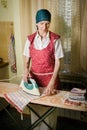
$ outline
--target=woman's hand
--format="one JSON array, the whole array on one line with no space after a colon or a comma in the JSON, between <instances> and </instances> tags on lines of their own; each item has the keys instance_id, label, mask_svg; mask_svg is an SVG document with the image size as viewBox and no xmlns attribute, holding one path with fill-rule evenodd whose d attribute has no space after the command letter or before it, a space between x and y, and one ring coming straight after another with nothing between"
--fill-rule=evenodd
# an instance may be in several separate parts
<instances>
[{"instance_id":1,"label":"woman's hand","mask_svg":"<svg viewBox=\"0 0 87 130\"><path fill-rule=\"evenodd\" d=\"M53 74L51 79L45 91L45 95L51 95L56 94L58 90L55 89L55 82L58 77L58 74L60 66L60 59L58 59L55 61L55 65Z\"/></svg>"},{"instance_id":2,"label":"woman's hand","mask_svg":"<svg viewBox=\"0 0 87 130\"><path fill-rule=\"evenodd\" d=\"M28 81L29 73L28 71L25 71L23 77L23 79L26 83Z\"/></svg>"},{"instance_id":3,"label":"woman's hand","mask_svg":"<svg viewBox=\"0 0 87 130\"><path fill-rule=\"evenodd\" d=\"M31 76L28 70L26 69L23 76L23 80L26 82L28 82L28 81Z\"/></svg>"},{"instance_id":4,"label":"woman's hand","mask_svg":"<svg viewBox=\"0 0 87 130\"><path fill-rule=\"evenodd\" d=\"M49 89L47 87L44 93L46 96L54 95L57 94L57 90L55 89Z\"/></svg>"},{"instance_id":5,"label":"woman's hand","mask_svg":"<svg viewBox=\"0 0 87 130\"><path fill-rule=\"evenodd\" d=\"M57 91L54 87L54 84L50 82L44 92L45 95L50 96L48 95L53 95L57 93Z\"/></svg>"},{"instance_id":6,"label":"woman's hand","mask_svg":"<svg viewBox=\"0 0 87 130\"><path fill-rule=\"evenodd\" d=\"M31 59L27 57L25 59L26 63L25 61L25 69L23 77L23 79L25 82L29 82L28 81L31 76L30 71L30 63Z\"/></svg>"}]
</instances>

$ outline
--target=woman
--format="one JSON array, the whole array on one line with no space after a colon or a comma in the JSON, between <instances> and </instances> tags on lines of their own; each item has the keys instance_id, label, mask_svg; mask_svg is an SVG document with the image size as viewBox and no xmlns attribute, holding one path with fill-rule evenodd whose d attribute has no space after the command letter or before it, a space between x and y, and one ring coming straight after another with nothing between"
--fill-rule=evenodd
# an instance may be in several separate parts
<instances>
[{"instance_id":1,"label":"woman","mask_svg":"<svg viewBox=\"0 0 87 130\"><path fill-rule=\"evenodd\" d=\"M26 62L25 67L24 80L27 81L27 80L31 75L33 79L34 78L38 85L38 86L45 87L45 89L44 94L49 95L55 94L57 90L60 86L59 85L59 80L58 75L60 67L60 60L63 56L63 52L61 44L60 36L59 35L54 33L50 31L49 30L51 19L51 14L48 10L44 9L41 9L37 11L36 16L36 24L37 30L35 33L28 36L27 39L24 50L24 56L26 56ZM56 129L54 123L56 123L57 114L53 113L52 112L51 116L55 114L55 120L53 119L55 121L52 121L52 116L51 118L52 124L50 121L50 116L48 117L49 119L47 119L49 124L51 124L51 125L53 129L54 130ZM34 107L41 115L41 111L43 113L49 107L45 107L39 106L39 109L37 105L35 105ZM44 130L42 129L48 130L48 127L43 123L36 128L34 129L37 130ZM31 117L33 121L32 122L36 120L35 114L34 117L32 112Z\"/></svg>"}]
</instances>

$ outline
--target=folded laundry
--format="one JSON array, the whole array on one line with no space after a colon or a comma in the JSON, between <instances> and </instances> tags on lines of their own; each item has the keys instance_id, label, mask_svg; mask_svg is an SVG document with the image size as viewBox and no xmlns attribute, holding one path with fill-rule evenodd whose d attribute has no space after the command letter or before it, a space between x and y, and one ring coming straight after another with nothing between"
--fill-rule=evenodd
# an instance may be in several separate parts
<instances>
[{"instance_id":1,"label":"folded laundry","mask_svg":"<svg viewBox=\"0 0 87 130\"><path fill-rule=\"evenodd\" d=\"M74 88L73 89L72 88L70 92L72 93L83 94L87 93L86 92L86 89Z\"/></svg>"},{"instance_id":2,"label":"folded laundry","mask_svg":"<svg viewBox=\"0 0 87 130\"><path fill-rule=\"evenodd\" d=\"M83 102L85 105L85 97L86 89L74 88L72 89L71 90L69 94L65 96L64 101L65 104L70 105L72 105L70 104L78 106L81 105Z\"/></svg>"}]
</instances>

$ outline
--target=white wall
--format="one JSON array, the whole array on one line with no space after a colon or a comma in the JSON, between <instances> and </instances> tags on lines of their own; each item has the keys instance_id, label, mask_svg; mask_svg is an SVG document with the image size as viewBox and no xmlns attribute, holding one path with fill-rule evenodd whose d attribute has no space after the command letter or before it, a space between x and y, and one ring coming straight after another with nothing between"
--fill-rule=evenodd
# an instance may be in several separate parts
<instances>
[{"instance_id":1,"label":"white wall","mask_svg":"<svg viewBox=\"0 0 87 130\"><path fill-rule=\"evenodd\" d=\"M13 21L13 16L14 18L13 13L13 5L12 7L13 3L13 0L7 0L7 8L4 8L2 4L1 6L1 0L0 3L0 21Z\"/></svg>"}]
</instances>

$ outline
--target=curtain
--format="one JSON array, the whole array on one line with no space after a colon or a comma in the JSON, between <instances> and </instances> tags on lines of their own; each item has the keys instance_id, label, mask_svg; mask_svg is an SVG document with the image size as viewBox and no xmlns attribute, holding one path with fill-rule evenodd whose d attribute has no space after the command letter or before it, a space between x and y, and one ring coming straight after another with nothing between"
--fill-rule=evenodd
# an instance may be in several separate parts
<instances>
[{"instance_id":1,"label":"curtain","mask_svg":"<svg viewBox=\"0 0 87 130\"><path fill-rule=\"evenodd\" d=\"M80 42L81 38L80 40L81 29L81 25L80 18L81 17L80 12L80 4L79 0L72 0L72 14L71 18L72 22L71 29L71 72L76 73L77 74L81 72L80 57L80 52L81 40Z\"/></svg>"},{"instance_id":2,"label":"curtain","mask_svg":"<svg viewBox=\"0 0 87 130\"><path fill-rule=\"evenodd\" d=\"M21 30L22 44L22 51L24 48L25 43L27 36L27 35L31 34L36 31L35 19L35 15L37 10L44 7L44 0L20 0L20 19L21 23L20 24ZM25 60L27 60L23 57L24 64L25 64Z\"/></svg>"},{"instance_id":3,"label":"curtain","mask_svg":"<svg viewBox=\"0 0 87 130\"><path fill-rule=\"evenodd\" d=\"M25 41L27 37L27 35L33 33L35 30L36 32L35 18L36 11L40 8L43 8L44 2L43 0L20 0L20 11L21 21L20 19L21 23L21 33L22 39L23 49L24 47Z\"/></svg>"},{"instance_id":4,"label":"curtain","mask_svg":"<svg viewBox=\"0 0 87 130\"><path fill-rule=\"evenodd\" d=\"M86 6L87 2L85 2L86 0L83 0L84 2L81 2L82 0L20 0L20 4L21 20L21 26L22 44L24 49L24 45L27 35L32 33L35 31L36 31L35 19L35 15L38 9L44 8L49 10L51 12L52 16L50 30L60 35L61 35L62 47L63 45L64 53L64 59L62 59L61 64L61 72L67 72L76 74L83 73L87 72L87 56L86 45L87 47L86 40L86 36L87 26L86 22L87 18L86 14L87 6ZM82 8L83 10L83 14L84 14L82 18ZM83 5L82 3L86 3L86 4ZM85 6L85 10L84 8ZM85 31L85 35L84 33Z\"/></svg>"},{"instance_id":5,"label":"curtain","mask_svg":"<svg viewBox=\"0 0 87 130\"><path fill-rule=\"evenodd\" d=\"M81 26L82 24L81 29L81 42L80 55L80 59L81 67L83 71L83 72L87 73L87 48L86 50L87 46L87 13L86 15L87 11L87 0L82 0L84 1L80 1L81 11L81 17L82 15L81 20Z\"/></svg>"},{"instance_id":6,"label":"curtain","mask_svg":"<svg viewBox=\"0 0 87 130\"><path fill-rule=\"evenodd\" d=\"M52 12L53 16L52 23L53 21L52 26L52 30L55 32L60 34L61 36L62 43L64 51L65 56L64 57L64 63L63 61L62 66L63 72L77 73L81 72L80 59L80 29L81 31L80 22L80 5L79 0L48 0L48 9Z\"/></svg>"}]
</instances>

